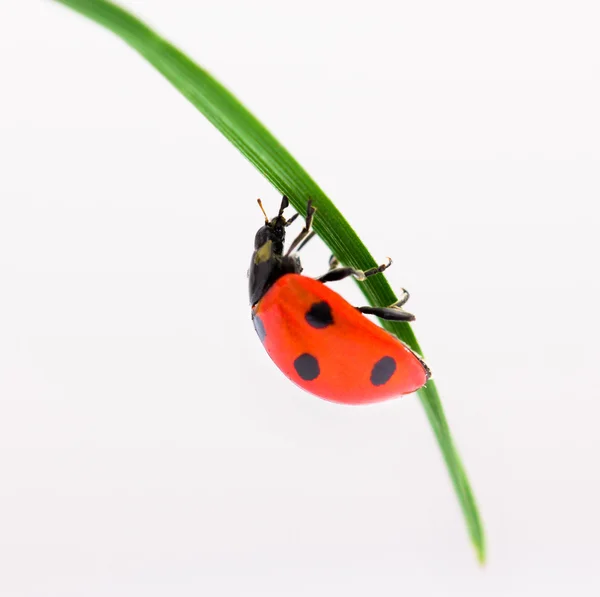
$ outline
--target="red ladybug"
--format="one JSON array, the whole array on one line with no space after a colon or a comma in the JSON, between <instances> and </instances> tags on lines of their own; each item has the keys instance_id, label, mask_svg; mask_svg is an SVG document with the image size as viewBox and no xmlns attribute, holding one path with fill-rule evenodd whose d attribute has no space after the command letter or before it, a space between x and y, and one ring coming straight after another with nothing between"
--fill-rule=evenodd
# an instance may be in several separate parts
<instances>
[{"instance_id":1,"label":"red ladybug","mask_svg":"<svg viewBox=\"0 0 600 597\"><path fill-rule=\"evenodd\" d=\"M284 196L277 216L270 221L265 213L265 224L256 232L254 249L249 271L249 291L254 327L269 356L288 378L306 391L330 401L347 404L363 404L377 402L413 392L424 385L430 377L428 366L410 348L367 318L362 314L371 314L387 320L412 321L415 317L401 308L410 297L406 291L398 302L388 307L354 307L324 284L352 276L361 281L384 271L392 262L364 271L341 266L332 255L328 273L316 279L301 275L302 268L298 252L312 236L311 225L316 209L309 200L304 228L284 254L285 229L299 214L286 221L283 214L290 201Z\"/></svg>"}]
</instances>

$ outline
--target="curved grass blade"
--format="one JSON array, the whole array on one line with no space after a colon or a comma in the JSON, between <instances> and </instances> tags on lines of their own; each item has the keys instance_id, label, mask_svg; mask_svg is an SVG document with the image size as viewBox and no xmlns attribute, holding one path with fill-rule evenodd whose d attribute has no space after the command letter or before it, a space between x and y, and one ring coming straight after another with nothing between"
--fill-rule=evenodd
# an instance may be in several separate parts
<instances>
[{"instance_id":1,"label":"curved grass blade","mask_svg":"<svg viewBox=\"0 0 600 597\"><path fill-rule=\"evenodd\" d=\"M365 270L377 265L365 246L332 202L298 163L261 123L223 86L175 47L158 35L138 19L121 8L104 0L56 0L86 16L112 31L138 52L161 73L283 194L288 196L293 206L300 212L305 212L307 200L312 198L319 211L314 224L315 230L342 263ZM435 383L431 381L418 393L441 450L465 518L470 536L480 562L485 562L485 540L483 526L470 485L452 438ZM384 276L380 274L361 283L360 287L371 305L391 304L397 299ZM409 324L382 321L382 325L418 352L423 354Z\"/></svg>"}]
</instances>

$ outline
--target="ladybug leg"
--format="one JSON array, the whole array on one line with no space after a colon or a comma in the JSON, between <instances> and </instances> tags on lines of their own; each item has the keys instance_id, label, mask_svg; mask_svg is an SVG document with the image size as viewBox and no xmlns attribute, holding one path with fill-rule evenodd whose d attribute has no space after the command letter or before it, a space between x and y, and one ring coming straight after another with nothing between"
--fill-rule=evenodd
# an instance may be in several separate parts
<instances>
[{"instance_id":1,"label":"ladybug leg","mask_svg":"<svg viewBox=\"0 0 600 597\"><path fill-rule=\"evenodd\" d=\"M359 280L365 280L364 272L355 269L350 267L340 267L332 269L325 274L316 279L323 283L338 281L346 278L352 276Z\"/></svg>"},{"instance_id":2,"label":"ladybug leg","mask_svg":"<svg viewBox=\"0 0 600 597\"><path fill-rule=\"evenodd\" d=\"M394 321L404 321L406 322L415 320L415 316L410 313L405 311L395 303L395 304L389 307L373 307L367 306L357 308L361 313L374 315L382 319Z\"/></svg>"},{"instance_id":3,"label":"ladybug leg","mask_svg":"<svg viewBox=\"0 0 600 597\"><path fill-rule=\"evenodd\" d=\"M412 321L415 319L414 315L403 310L402 307L408 301L410 296L407 290L403 288L402 291L402 295L400 299L388 307L373 307L369 306L363 307L359 307L358 310L364 314L371 314L386 320L399 321Z\"/></svg>"},{"instance_id":4,"label":"ladybug leg","mask_svg":"<svg viewBox=\"0 0 600 597\"><path fill-rule=\"evenodd\" d=\"M315 234L315 233L312 229L307 237L303 240L296 250L296 251L300 251L303 247ZM281 217L283 210L289 206L289 201L287 197L283 196L282 202L279 214ZM300 214L297 212L291 216L285 223L286 228L292 224L298 217Z\"/></svg>"},{"instance_id":5,"label":"ladybug leg","mask_svg":"<svg viewBox=\"0 0 600 597\"><path fill-rule=\"evenodd\" d=\"M392 259L388 257L388 262L384 264L372 268L363 272L365 278L380 273L382 273L392 265Z\"/></svg>"},{"instance_id":6,"label":"ladybug leg","mask_svg":"<svg viewBox=\"0 0 600 597\"><path fill-rule=\"evenodd\" d=\"M295 213L292 217L287 220L286 219L285 227L287 227L293 223L295 221L299 214L297 213Z\"/></svg>"},{"instance_id":7,"label":"ladybug leg","mask_svg":"<svg viewBox=\"0 0 600 597\"><path fill-rule=\"evenodd\" d=\"M282 218L284 210L289 206L289 200L286 195L283 195L278 214L278 218Z\"/></svg>"},{"instance_id":8,"label":"ladybug leg","mask_svg":"<svg viewBox=\"0 0 600 597\"><path fill-rule=\"evenodd\" d=\"M305 221L305 225L299 235L294 239L289 248L286 254L288 256L306 239L310 236L311 232L312 223L314 216L315 211L316 213L316 208L312 206L312 200L308 200L307 213Z\"/></svg>"},{"instance_id":9,"label":"ladybug leg","mask_svg":"<svg viewBox=\"0 0 600 597\"><path fill-rule=\"evenodd\" d=\"M402 295L400 299L391 305L390 304L390 308L400 308L409 300L410 296L409 292L404 288L402 288Z\"/></svg>"},{"instance_id":10,"label":"ladybug leg","mask_svg":"<svg viewBox=\"0 0 600 597\"><path fill-rule=\"evenodd\" d=\"M295 251L299 252L315 235L316 234L314 230L311 230L311 231L308 235L300 244Z\"/></svg>"},{"instance_id":11,"label":"ladybug leg","mask_svg":"<svg viewBox=\"0 0 600 597\"><path fill-rule=\"evenodd\" d=\"M388 262L379 266L364 271L355 269L350 267L337 267L338 262L334 255L330 260L331 269L326 274L316 279L323 283L338 281L348 277L352 276L359 281L363 281L368 277L381 273L391 266L392 260L388 257Z\"/></svg>"}]
</instances>

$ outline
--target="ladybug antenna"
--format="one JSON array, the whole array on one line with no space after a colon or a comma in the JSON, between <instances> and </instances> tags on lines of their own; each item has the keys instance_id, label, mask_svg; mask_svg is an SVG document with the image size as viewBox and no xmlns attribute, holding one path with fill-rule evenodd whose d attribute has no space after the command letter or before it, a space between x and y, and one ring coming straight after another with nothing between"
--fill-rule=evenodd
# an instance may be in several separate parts
<instances>
[{"instance_id":1,"label":"ladybug antenna","mask_svg":"<svg viewBox=\"0 0 600 597\"><path fill-rule=\"evenodd\" d=\"M264 209L260 198L256 200L265 218L265 224L268 224L269 222L268 216L267 215Z\"/></svg>"}]
</instances>

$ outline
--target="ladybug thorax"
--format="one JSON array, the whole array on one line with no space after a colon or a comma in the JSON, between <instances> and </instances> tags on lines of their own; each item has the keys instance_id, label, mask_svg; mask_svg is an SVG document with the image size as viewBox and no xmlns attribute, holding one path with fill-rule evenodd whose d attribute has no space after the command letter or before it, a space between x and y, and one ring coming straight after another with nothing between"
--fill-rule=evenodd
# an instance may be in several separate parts
<instances>
[{"instance_id":1,"label":"ladybug thorax","mask_svg":"<svg viewBox=\"0 0 600 597\"><path fill-rule=\"evenodd\" d=\"M303 270L298 255L284 255L285 231L286 220L282 217L277 217L260 228L255 235L254 248L248 273L249 281L249 295L250 303L253 307L277 280L288 273L299 273Z\"/></svg>"}]
</instances>

